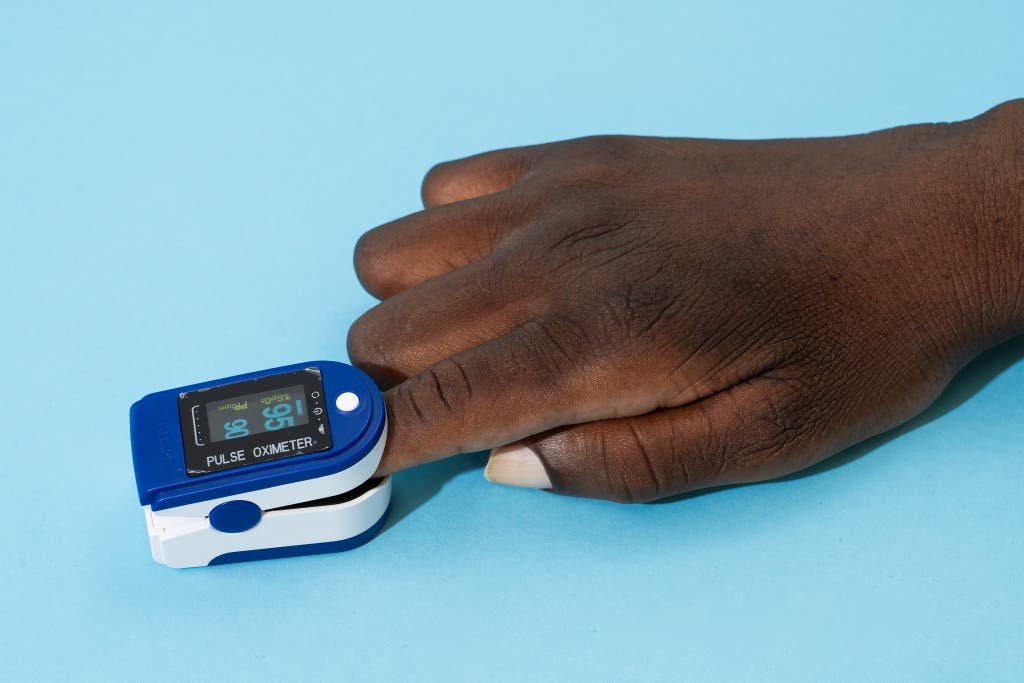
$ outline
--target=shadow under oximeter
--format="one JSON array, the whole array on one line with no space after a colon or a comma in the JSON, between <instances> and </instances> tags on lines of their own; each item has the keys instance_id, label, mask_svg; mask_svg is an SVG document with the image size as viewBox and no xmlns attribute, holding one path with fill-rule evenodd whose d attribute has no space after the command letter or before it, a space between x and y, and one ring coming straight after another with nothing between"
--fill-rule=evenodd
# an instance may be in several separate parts
<instances>
[{"instance_id":1,"label":"shadow under oximeter","mask_svg":"<svg viewBox=\"0 0 1024 683\"><path fill-rule=\"evenodd\" d=\"M178 568L348 550L369 541L383 526L391 496L391 478L372 478L380 462L387 434L386 412L381 394L371 379L359 370L339 362L315 361L236 376L150 394L133 404L130 411L131 442L138 494L145 516L154 561Z\"/></svg>"}]
</instances>

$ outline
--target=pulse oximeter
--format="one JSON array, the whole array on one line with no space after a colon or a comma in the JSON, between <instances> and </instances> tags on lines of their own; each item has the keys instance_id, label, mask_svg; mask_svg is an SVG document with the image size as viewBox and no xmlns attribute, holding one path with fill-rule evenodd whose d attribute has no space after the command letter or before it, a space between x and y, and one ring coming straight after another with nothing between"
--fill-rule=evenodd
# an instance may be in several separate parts
<instances>
[{"instance_id":1,"label":"pulse oximeter","mask_svg":"<svg viewBox=\"0 0 1024 683\"><path fill-rule=\"evenodd\" d=\"M136 402L130 409L131 442L138 495L143 508L154 561L178 568L339 551L354 548L371 539L383 526L391 495L390 477L374 478L385 445L387 423L383 397L371 379L360 370L339 362L317 361L266 370L154 393Z\"/></svg>"}]
</instances>

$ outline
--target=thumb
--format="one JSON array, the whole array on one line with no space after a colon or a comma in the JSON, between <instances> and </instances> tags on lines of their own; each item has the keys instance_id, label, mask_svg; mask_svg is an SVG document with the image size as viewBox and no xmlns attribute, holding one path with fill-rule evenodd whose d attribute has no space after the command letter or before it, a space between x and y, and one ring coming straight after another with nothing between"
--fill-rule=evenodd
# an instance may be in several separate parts
<instances>
[{"instance_id":1,"label":"thumb","mask_svg":"<svg viewBox=\"0 0 1024 683\"><path fill-rule=\"evenodd\" d=\"M627 502L643 502L708 487L765 480L795 471L828 454L815 452L809 438L812 426L805 420L807 399L797 387L784 380L757 377L695 403L634 417L616 418L559 428L492 450L484 476L494 483L551 490L565 494Z\"/></svg>"}]
</instances>

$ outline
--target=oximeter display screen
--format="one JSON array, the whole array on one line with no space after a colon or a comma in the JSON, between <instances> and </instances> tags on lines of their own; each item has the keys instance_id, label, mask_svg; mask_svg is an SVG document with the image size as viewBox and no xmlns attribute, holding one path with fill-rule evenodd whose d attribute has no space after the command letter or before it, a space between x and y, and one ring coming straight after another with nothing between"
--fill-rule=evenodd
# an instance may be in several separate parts
<instances>
[{"instance_id":1,"label":"oximeter display screen","mask_svg":"<svg viewBox=\"0 0 1024 683\"><path fill-rule=\"evenodd\" d=\"M182 393L178 402L184 444L187 475L193 476L325 450L331 447L330 431L324 406L322 379L318 368L306 369Z\"/></svg>"},{"instance_id":2,"label":"oximeter display screen","mask_svg":"<svg viewBox=\"0 0 1024 683\"><path fill-rule=\"evenodd\" d=\"M240 438L267 431L275 431L289 427L300 426L308 423L308 404L303 387L298 385L272 390L210 402L206 403L206 412L210 433L210 439L214 442Z\"/></svg>"}]
</instances>

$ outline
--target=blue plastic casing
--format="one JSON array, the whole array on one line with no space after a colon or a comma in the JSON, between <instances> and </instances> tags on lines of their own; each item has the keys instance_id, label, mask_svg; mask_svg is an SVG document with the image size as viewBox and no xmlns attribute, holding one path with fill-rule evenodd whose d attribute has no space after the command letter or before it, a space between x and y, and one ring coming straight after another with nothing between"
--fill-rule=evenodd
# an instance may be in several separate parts
<instances>
[{"instance_id":1,"label":"blue plastic casing","mask_svg":"<svg viewBox=\"0 0 1024 683\"><path fill-rule=\"evenodd\" d=\"M140 504L161 510L335 474L357 463L372 450L382 435L386 420L385 408L379 389L365 373L349 365L333 361L313 361L220 379L150 394L133 404L130 410L130 427L134 466ZM186 471L184 449L177 402L181 393L313 367L320 369L333 446L328 450L189 477ZM355 393L359 398L359 407L349 413L336 410L333 397L345 392Z\"/></svg>"},{"instance_id":2,"label":"blue plastic casing","mask_svg":"<svg viewBox=\"0 0 1024 683\"><path fill-rule=\"evenodd\" d=\"M214 558L209 562L209 566L213 566L234 563L329 553L340 552L354 549L363 545L373 538L383 527L387 518L387 512L370 528L359 534L350 538L337 541L304 545L288 546L227 553Z\"/></svg>"}]
</instances>

